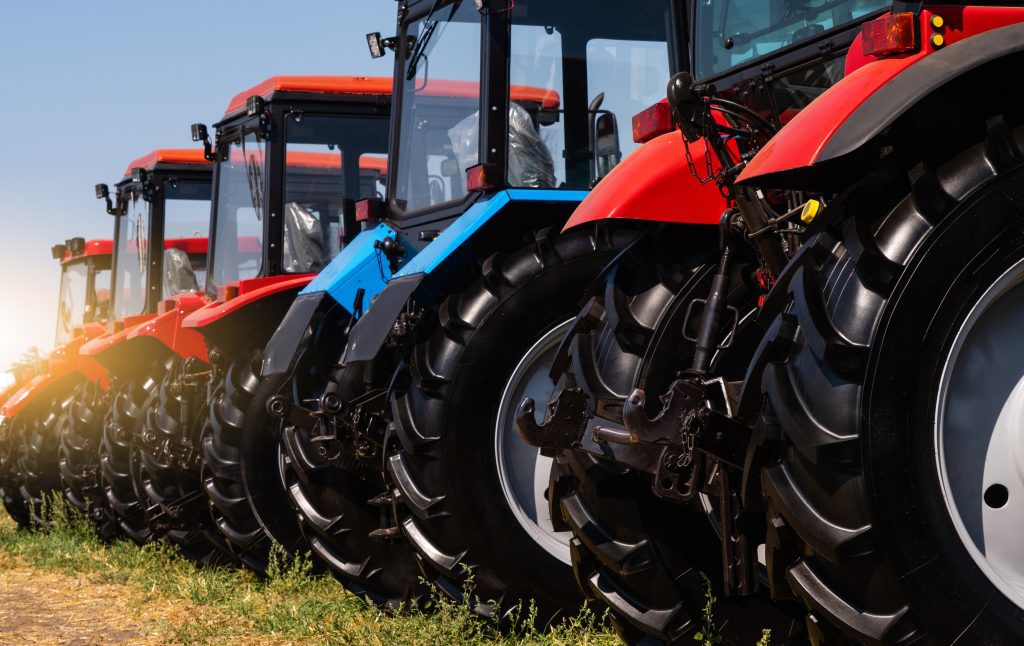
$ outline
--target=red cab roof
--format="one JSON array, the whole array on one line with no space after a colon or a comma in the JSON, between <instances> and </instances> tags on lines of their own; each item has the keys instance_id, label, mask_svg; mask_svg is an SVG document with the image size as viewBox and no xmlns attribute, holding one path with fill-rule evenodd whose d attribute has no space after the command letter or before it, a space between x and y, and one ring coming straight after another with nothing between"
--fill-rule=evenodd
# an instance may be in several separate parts
<instances>
[{"instance_id":1,"label":"red cab roof","mask_svg":"<svg viewBox=\"0 0 1024 646\"><path fill-rule=\"evenodd\" d=\"M268 98L275 92L287 92L356 95L392 95L392 77L342 76L275 76L267 79L253 87L236 94L229 103L224 115L235 113L244 108L246 101L250 96L257 95Z\"/></svg>"},{"instance_id":2,"label":"red cab roof","mask_svg":"<svg viewBox=\"0 0 1024 646\"><path fill-rule=\"evenodd\" d=\"M66 252L61 260L62 264L66 263L76 258L81 258L89 256L112 256L113 244L112 240L95 239L97 240L90 240L85 243L85 249L81 254L74 256L70 252Z\"/></svg>"},{"instance_id":3,"label":"red cab roof","mask_svg":"<svg viewBox=\"0 0 1024 646\"><path fill-rule=\"evenodd\" d=\"M225 117L243 109L249 96L258 95L268 99L272 93L279 91L330 94L357 94L390 95L392 91L392 77L334 76L274 76L249 89L234 95L225 112ZM432 80L418 93L434 96L449 96L463 98L479 97L479 83L471 81ZM560 97L556 91L532 86L512 85L509 90L513 100L538 103L545 109L554 109L560 106Z\"/></svg>"},{"instance_id":4,"label":"red cab roof","mask_svg":"<svg viewBox=\"0 0 1024 646\"><path fill-rule=\"evenodd\" d=\"M212 163L205 158L203 149L158 149L136 159L129 164L124 174L125 178L130 176L132 168L141 168L151 171L155 169L156 165L161 163L172 164L189 164L208 165Z\"/></svg>"}]
</instances>

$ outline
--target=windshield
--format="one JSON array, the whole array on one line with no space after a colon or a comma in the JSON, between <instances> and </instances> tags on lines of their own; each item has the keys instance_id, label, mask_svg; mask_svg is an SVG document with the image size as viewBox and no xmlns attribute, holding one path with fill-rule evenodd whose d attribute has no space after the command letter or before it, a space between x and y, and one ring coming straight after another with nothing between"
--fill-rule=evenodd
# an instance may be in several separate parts
<instances>
[{"instance_id":1,"label":"windshield","mask_svg":"<svg viewBox=\"0 0 1024 646\"><path fill-rule=\"evenodd\" d=\"M94 313L87 316L89 322L100 322L109 320L111 304L110 300L111 272L109 268L96 269L93 280L94 300Z\"/></svg>"},{"instance_id":2,"label":"windshield","mask_svg":"<svg viewBox=\"0 0 1024 646\"><path fill-rule=\"evenodd\" d=\"M509 143L507 181L512 187L588 189L638 146L631 138L631 117L664 98L667 79L671 76L670 0L640 0L630 3L608 0L553 3L540 0L518 0L511 11Z\"/></svg>"},{"instance_id":3,"label":"windshield","mask_svg":"<svg viewBox=\"0 0 1024 646\"><path fill-rule=\"evenodd\" d=\"M405 33L416 39L416 46L408 57L403 78L396 183L393 188L394 204L399 212L419 210L466 196L465 170L476 163L480 86L480 16L472 1L438 8L433 15L410 23Z\"/></svg>"},{"instance_id":4,"label":"windshield","mask_svg":"<svg viewBox=\"0 0 1024 646\"><path fill-rule=\"evenodd\" d=\"M386 154L388 142L388 122L387 118L316 115L306 114L287 119L286 134L285 194L282 268L285 273L318 273L340 250L346 235L344 214L348 203L350 209L355 200L376 196L377 191L371 175L364 179L361 160ZM374 173L379 164L364 163L370 166L366 173Z\"/></svg>"},{"instance_id":5,"label":"windshield","mask_svg":"<svg viewBox=\"0 0 1024 646\"><path fill-rule=\"evenodd\" d=\"M252 278L259 276L262 266L263 231L264 143L255 132L250 132L241 139L232 142L222 149L217 165L217 186L213 225L214 242L211 275L207 277L208 290L230 282Z\"/></svg>"},{"instance_id":6,"label":"windshield","mask_svg":"<svg viewBox=\"0 0 1024 646\"><path fill-rule=\"evenodd\" d=\"M63 265L62 271L58 309L56 340L56 345L61 345L71 338L75 327L81 326L85 321L88 281L88 266L83 260Z\"/></svg>"},{"instance_id":7,"label":"windshield","mask_svg":"<svg viewBox=\"0 0 1024 646\"><path fill-rule=\"evenodd\" d=\"M200 292L205 284L207 240L210 218L210 182L180 181L165 183L164 208L164 250L162 287L163 299L179 294Z\"/></svg>"},{"instance_id":8,"label":"windshield","mask_svg":"<svg viewBox=\"0 0 1024 646\"><path fill-rule=\"evenodd\" d=\"M116 231L116 260L114 290L114 318L138 315L144 313L146 305L146 288L149 215L149 204L140 193L128 194L128 205L126 214L117 218Z\"/></svg>"},{"instance_id":9,"label":"windshield","mask_svg":"<svg viewBox=\"0 0 1024 646\"><path fill-rule=\"evenodd\" d=\"M697 0L694 33L695 49L694 58L697 77L708 77L795 43L812 38L823 32L854 21L892 5L890 0Z\"/></svg>"}]
</instances>

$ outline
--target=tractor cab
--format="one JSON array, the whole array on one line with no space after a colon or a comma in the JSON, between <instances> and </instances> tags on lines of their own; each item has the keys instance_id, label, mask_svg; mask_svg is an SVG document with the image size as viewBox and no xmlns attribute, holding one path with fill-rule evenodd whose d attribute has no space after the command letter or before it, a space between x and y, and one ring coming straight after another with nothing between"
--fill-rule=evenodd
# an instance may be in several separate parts
<instances>
[{"instance_id":1,"label":"tractor cab","mask_svg":"<svg viewBox=\"0 0 1024 646\"><path fill-rule=\"evenodd\" d=\"M82 238L72 238L61 244L54 245L51 250L54 259L60 261L61 271L55 346L60 347L82 332L85 326L106 323L111 313L110 290L111 266L113 244L111 240L86 240Z\"/></svg>"},{"instance_id":2,"label":"tractor cab","mask_svg":"<svg viewBox=\"0 0 1024 646\"><path fill-rule=\"evenodd\" d=\"M340 76L277 76L237 94L229 104L212 142L203 124L192 125L193 139L204 142L208 157L215 162L210 271L205 292L213 302L186 321L185 326L201 329L208 339L230 354L257 346L264 327L268 337L297 291L330 262L361 229L354 210L356 201L367 198L382 199L385 192L392 80L388 78ZM256 336L251 339L227 323L243 310L254 313L267 325L250 320L241 325ZM268 302L281 301L280 313ZM264 304L252 311L247 306L258 302Z\"/></svg>"},{"instance_id":3,"label":"tractor cab","mask_svg":"<svg viewBox=\"0 0 1024 646\"><path fill-rule=\"evenodd\" d=\"M211 274L207 290L213 298L219 289L250 279L287 275L316 274L358 231L353 202L380 194L381 169L386 168L388 108L390 104L391 79L356 77L273 77L233 98L216 129L216 144L208 149L216 163ZM194 139L208 142L203 125L193 126Z\"/></svg>"},{"instance_id":4,"label":"tractor cab","mask_svg":"<svg viewBox=\"0 0 1024 646\"><path fill-rule=\"evenodd\" d=\"M105 201L107 213L114 216L114 230L110 308L108 334L87 343L82 349L82 355L94 356L110 370L131 372L142 365L136 351L129 351L124 341L149 334L142 325L187 297L193 309L201 304L200 295L205 285L210 203L211 166L201 149L158 149L129 163L121 181L112 190L105 184L96 185L96 197Z\"/></svg>"},{"instance_id":5,"label":"tractor cab","mask_svg":"<svg viewBox=\"0 0 1024 646\"><path fill-rule=\"evenodd\" d=\"M116 186L116 197L112 204L106 184L97 185L97 198L106 199L108 212L115 216L112 317L115 329L123 329L156 313L161 302L181 295L201 292L206 282L207 233L209 225L210 185L211 169L201 150L181 149L165 149L155 151L132 162L125 171L124 177ZM162 249L162 253L150 253L151 249Z\"/></svg>"},{"instance_id":6,"label":"tractor cab","mask_svg":"<svg viewBox=\"0 0 1024 646\"><path fill-rule=\"evenodd\" d=\"M483 3L422 1L408 3L399 18L399 37L385 40L372 33L369 38L374 55L389 45L396 51L396 107L394 125L389 216L407 222L426 222L463 212L480 194L508 188L571 192L590 189L636 146L619 132L633 114L664 94L664 80L684 62L667 44L676 39L676 4L667 0L625 4L616 2L561 3L493 0Z\"/></svg>"}]
</instances>

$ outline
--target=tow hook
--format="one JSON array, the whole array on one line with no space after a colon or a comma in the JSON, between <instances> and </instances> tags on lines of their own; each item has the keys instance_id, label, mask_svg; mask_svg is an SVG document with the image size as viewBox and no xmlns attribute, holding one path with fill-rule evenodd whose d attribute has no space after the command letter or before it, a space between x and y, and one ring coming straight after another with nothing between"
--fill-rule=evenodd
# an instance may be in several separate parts
<instances>
[{"instance_id":1,"label":"tow hook","mask_svg":"<svg viewBox=\"0 0 1024 646\"><path fill-rule=\"evenodd\" d=\"M532 398L524 398L516 412L515 425L517 432L524 441L533 446L540 448L543 455L551 456L559 449L579 447L591 415L586 406L588 397L580 388L564 388L548 405L548 414L544 422L538 424L535 417L536 405Z\"/></svg>"}]
</instances>

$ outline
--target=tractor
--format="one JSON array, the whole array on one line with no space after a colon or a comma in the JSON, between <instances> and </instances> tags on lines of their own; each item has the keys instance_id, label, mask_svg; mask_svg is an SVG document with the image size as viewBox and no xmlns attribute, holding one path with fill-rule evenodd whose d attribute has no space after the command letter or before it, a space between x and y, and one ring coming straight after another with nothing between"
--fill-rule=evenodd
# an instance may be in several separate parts
<instances>
[{"instance_id":1,"label":"tractor","mask_svg":"<svg viewBox=\"0 0 1024 646\"><path fill-rule=\"evenodd\" d=\"M176 467L184 461L195 467L195 454L172 453L162 435L169 421L159 406L173 396L163 382L168 371L180 371L183 362L191 366L206 359L202 338L180 328L180 319L202 304L201 290L205 280L211 175L211 166L200 149L160 149L131 162L113 194L106 184L96 185L96 197L105 201L107 212L114 217L114 250L111 321L107 333L84 345L81 353L101 363L110 379L109 390L90 380L80 386L63 430L68 445L77 448L66 460L65 488L74 488L70 498L91 500L89 511L104 536L123 534L140 545L163 535L180 546L185 555L201 562L222 562L229 556L209 518L199 530L175 521L179 507L161 506L157 496L176 499L191 493L185 490L194 483L178 476Z\"/></svg>"},{"instance_id":2,"label":"tractor","mask_svg":"<svg viewBox=\"0 0 1024 646\"><path fill-rule=\"evenodd\" d=\"M672 125L680 131L655 138L609 177L574 214L567 229L600 220L649 221L649 233L607 268L607 281L582 309L551 373L560 383L537 423L537 401L523 400L519 407L519 430L532 444L558 456L552 502L576 537L577 573L589 595L606 603L627 640L690 641L702 622L693 572L719 570L716 589L726 628L755 622L751 608L765 589L782 612L805 620L805 636L815 643L1017 643L1022 637L1018 547L1008 530L1015 483L1012 412L1022 370L1013 366L1021 224L1015 216L1024 133L1020 105L993 89L1021 65L1024 10L1015 7L839 1L811 8L805 3L695 3L690 11L692 68L670 79L667 101L638 116L633 125ZM687 244L701 212L701 188L711 185L725 198L713 252ZM782 626L773 639L800 639L800 628Z\"/></svg>"},{"instance_id":3,"label":"tractor","mask_svg":"<svg viewBox=\"0 0 1024 646\"><path fill-rule=\"evenodd\" d=\"M202 335L211 359L203 390L209 389L209 414L197 400L190 423L201 428L195 448L201 449L204 497L192 504L211 509L217 528L240 561L256 572L266 574L274 542L290 554L308 551L282 483L277 449L279 424L267 413L257 388L265 345L297 295L361 230L354 204L360 199L383 197L391 97L391 78L328 76L276 76L238 94L231 100L211 142L206 125L193 125L193 139L203 142L208 158L214 162L214 199L212 209L210 272L206 288L207 303L182 321L188 331Z\"/></svg>"},{"instance_id":4,"label":"tractor","mask_svg":"<svg viewBox=\"0 0 1024 646\"><path fill-rule=\"evenodd\" d=\"M87 240L78 237L52 247L53 258L59 262L61 270L55 348L44 361L31 357L15 367L16 381L3 396L3 415L0 419L0 493L5 507L21 528L44 527L48 522L45 497L59 493L58 462L63 463L63 455L59 456L58 441L60 421L75 389L82 382L93 380L104 386L107 377L98 363L80 354L80 347L101 333L110 312L109 286L112 244L110 240Z\"/></svg>"},{"instance_id":5,"label":"tractor","mask_svg":"<svg viewBox=\"0 0 1024 646\"><path fill-rule=\"evenodd\" d=\"M535 598L540 622L577 609L581 599L572 578L568 532L554 527L544 502L551 462L516 437L513 416L523 392L546 398L552 385L541 383L585 289L632 235L597 225L565 237L557 234L575 207L635 146L620 139L618 123L660 96L664 79L685 67L682 50L668 46L682 35L674 3L657 1L629 5L616 2L564 3L426 0L399 3L396 36L367 35L372 56L395 52L394 105L386 200L364 200L356 209L375 225L357 238L301 292L268 345L262 371L268 409L283 421L280 451L288 490L312 546L339 574L389 603L416 601L421 577L486 617L499 618ZM401 553L414 554L417 572L396 559Z\"/></svg>"}]
</instances>

